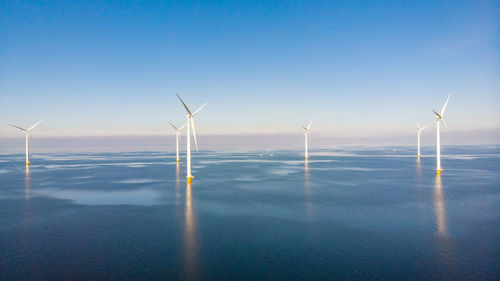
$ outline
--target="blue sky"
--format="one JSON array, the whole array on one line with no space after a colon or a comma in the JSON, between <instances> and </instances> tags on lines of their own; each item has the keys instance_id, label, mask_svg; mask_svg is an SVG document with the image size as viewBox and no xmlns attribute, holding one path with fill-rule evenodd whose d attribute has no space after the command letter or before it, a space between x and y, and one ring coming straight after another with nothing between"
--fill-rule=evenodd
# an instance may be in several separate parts
<instances>
[{"instance_id":1,"label":"blue sky","mask_svg":"<svg viewBox=\"0 0 500 281\"><path fill-rule=\"evenodd\" d=\"M183 108L176 98L178 92L194 110L205 101L209 104L196 118L198 134L259 134L302 133L300 127L313 119L312 133L327 136L364 137L396 136L413 134L416 120L431 127L434 123L431 108L440 109L448 93L452 94L446 115L447 129L452 132L477 130L500 131L500 1L239 1L63 1L1 1L0 7L0 119L3 124L13 123L28 126L44 116L45 120L36 133L41 136L128 135L171 134L167 121L179 124L185 121ZM19 132L7 126L0 126L0 137L18 136Z\"/></svg>"}]
</instances>

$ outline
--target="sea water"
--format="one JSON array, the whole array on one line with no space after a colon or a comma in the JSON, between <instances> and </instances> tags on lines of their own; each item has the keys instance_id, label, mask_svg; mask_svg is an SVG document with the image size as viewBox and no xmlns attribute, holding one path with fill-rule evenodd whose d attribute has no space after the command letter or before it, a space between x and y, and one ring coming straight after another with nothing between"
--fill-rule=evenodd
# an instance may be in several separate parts
<instances>
[{"instance_id":1,"label":"sea water","mask_svg":"<svg viewBox=\"0 0 500 281\"><path fill-rule=\"evenodd\" d=\"M449 279L492 280L500 277L500 146L455 146L442 148L442 176L436 176L433 149L424 150L423 158L417 159L413 147L350 147L310 151L310 160L305 161L301 150L264 151L202 151L193 155L193 183L187 185L184 152L179 166L175 161L175 153L154 152L94 153L42 153L32 155L30 168L25 168L23 154L0 154L0 280L113 279L126 280L177 279L200 280L252 280L377 279L384 280Z\"/></svg>"}]
</instances>

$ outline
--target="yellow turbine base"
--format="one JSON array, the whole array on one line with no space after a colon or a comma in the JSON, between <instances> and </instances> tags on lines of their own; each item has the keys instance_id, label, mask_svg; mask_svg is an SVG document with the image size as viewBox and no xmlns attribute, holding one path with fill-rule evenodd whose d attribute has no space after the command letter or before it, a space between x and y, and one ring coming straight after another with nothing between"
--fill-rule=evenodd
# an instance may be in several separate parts
<instances>
[{"instance_id":1,"label":"yellow turbine base","mask_svg":"<svg viewBox=\"0 0 500 281\"><path fill-rule=\"evenodd\" d=\"M305 160L308 160L308 157L305 157Z\"/></svg>"},{"instance_id":2,"label":"yellow turbine base","mask_svg":"<svg viewBox=\"0 0 500 281\"><path fill-rule=\"evenodd\" d=\"M194 176L188 177L190 176L186 177L187 181L187 183L191 183L193 178L194 178Z\"/></svg>"},{"instance_id":3,"label":"yellow turbine base","mask_svg":"<svg viewBox=\"0 0 500 281\"><path fill-rule=\"evenodd\" d=\"M421 158L421 155L419 153L417 157L420 158Z\"/></svg>"},{"instance_id":4,"label":"yellow turbine base","mask_svg":"<svg viewBox=\"0 0 500 281\"><path fill-rule=\"evenodd\" d=\"M442 175L441 174L442 169L440 170L436 170L436 174L438 175Z\"/></svg>"},{"instance_id":5,"label":"yellow turbine base","mask_svg":"<svg viewBox=\"0 0 500 281\"><path fill-rule=\"evenodd\" d=\"M29 166L30 164L30 162L26 162L26 166Z\"/></svg>"},{"instance_id":6,"label":"yellow turbine base","mask_svg":"<svg viewBox=\"0 0 500 281\"><path fill-rule=\"evenodd\" d=\"M180 162L180 159L176 159L176 162Z\"/></svg>"}]
</instances>

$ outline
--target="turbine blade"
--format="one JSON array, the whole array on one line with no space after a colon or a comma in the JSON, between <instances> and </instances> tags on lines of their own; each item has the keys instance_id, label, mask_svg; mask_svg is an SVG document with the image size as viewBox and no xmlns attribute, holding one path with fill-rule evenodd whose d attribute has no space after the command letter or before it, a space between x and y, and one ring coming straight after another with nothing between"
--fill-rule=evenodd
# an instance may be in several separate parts
<instances>
[{"instance_id":1,"label":"turbine blade","mask_svg":"<svg viewBox=\"0 0 500 281\"><path fill-rule=\"evenodd\" d=\"M179 99L182 103L185 108L190 115L192 115L190 110L189 109L178 94L176 94Z\"/></svg>"},{"instance_id":2,"label":"turbine blade","mask_svg":"<svg viewBox=\"0 0 500 281\"><path fill-rule=\"evenodd\" d=\"M182 126L178 129L179 131L183 129L186 125L185 123L183 126Z\"/></svg>"},{"instance_id":3,"label":"turbine blade","mask_svg":"<svg viewBox=\"0 0 500 281\"><path fill-rule=\"evenodd\" d=\"M9 124L11 126L19 129L24 131L28 131L27 130L21 127L19 127L15 125Z\"/></svg>"},{"instance_id":4,"label":"turbine blade","mask_svg":"<svg viewBox=\"0 0 500 281\"><path fill-rule=\"evenodd\" d=\"M191 118L191 124L193 135L194 140L195 142L196 152L198 152L198 147L195 128L194 121L194 120L195 119Z\"/></svg>"},{"instance_id":5,"label":"turbine blade","mask_svg":"<svg viewBox=\"0 0 500 281\"><path fill-rule=\"evenodd\" d=\"M28 129L29 132L31 130L40 124L43 120L43 119L39 121L38 122Z\"/></svg>"},{"instance_id":6,"label":"turbine blade","mask_svg":"<svg viewBox=\"0 0 500 281\"><path fill-rule=\"evenodd\" d=\"M307 128L309 130L311 126L312 122L312 120L311 120L308 125Z\"/></svg>"},{"instance_id":7,"label":"turbine blade","mask_svg":"<svg viewBox=\"0 0 500 281\"><path fill-rule=\"evenodd\" d=\"M440 119L440 120L444 128L445 127L446 127L445 123L443 118Z\"/></svg>"},{"instance_id":8,"label":"turbine blade","mask_svg":"<svg viewBox=\"0 0 500 281\"><path fill-rule=\"evenodd\" d=\"M444 105L443 106L442 111L441 109L441 114L439 115L443 116L445 111L451 95L448 95L447 99Z\"/></svg>"},{"instance_id":9,"label":"turbine blade","mask_svg":"<svg viewBox=\"0 0 500 281\"><path fill-rule=\"evenodd\" d=\"M442 118L442 116L434 110L432 110L436 115L438 118Z\"/></svg>"},{"instance_id":10,"label":"turbine blade","mask_svg":"<svg viewBox=\"0 0 500 281\"><path fill-rule=\"evenodd\" d=\"M201 107L197 109L192 115L194 116L200 111L202 111L200 110L208 104L206 103L205 103L201 106L199 106Z\"/></svg>"},{"instance_id":11,"label":"turbine blade","mask_svg":"<svg viewBox=\"0 0 500 281\"><path fill-rule=\"evenodd\" d=\"M177 132L179 129L171 123L169 122L168 122Z\"/></svg>"},{"instance_id":12,"label":"turbine blade","mask_svg":"<svg viewBox=\"0 0 500 281\"><path fill-rule=\"evenodd\" d=\"M309 131L308 130L306 127L302 126L302 127L305 131Z\"/></svg>"}]
</instances>

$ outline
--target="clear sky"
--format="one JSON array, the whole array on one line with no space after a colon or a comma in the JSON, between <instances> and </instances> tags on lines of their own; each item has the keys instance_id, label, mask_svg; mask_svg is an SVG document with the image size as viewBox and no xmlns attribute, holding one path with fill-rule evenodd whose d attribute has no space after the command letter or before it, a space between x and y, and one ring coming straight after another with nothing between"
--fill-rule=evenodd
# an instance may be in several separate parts
<instances>
[{"instance_id":1,"label":"clear sky","mask_svg":"<svg viewBox=\"0 0 500 281\"><path fill-rule=\"evenodd\" d=\"M179 93L193 110L206 101L208 106L196 117L198 134L237 134L302 133L301 127L314 118L312 133L328 136L365 137L394 136L414 134L416 120L428 126L434 126L432 109L440 109L448 94L452 94L445 118L448 131L500 131L500 1L226 1L0 1L0 121L0 137L18 136L19 132L5 124L12 123L28 127L44 116L45 120L36 133L41 136L98 135L142 135L171 133L167 121L179 124L185 121L184 110L174 94Z\"/></svg>"}]
</instances>

